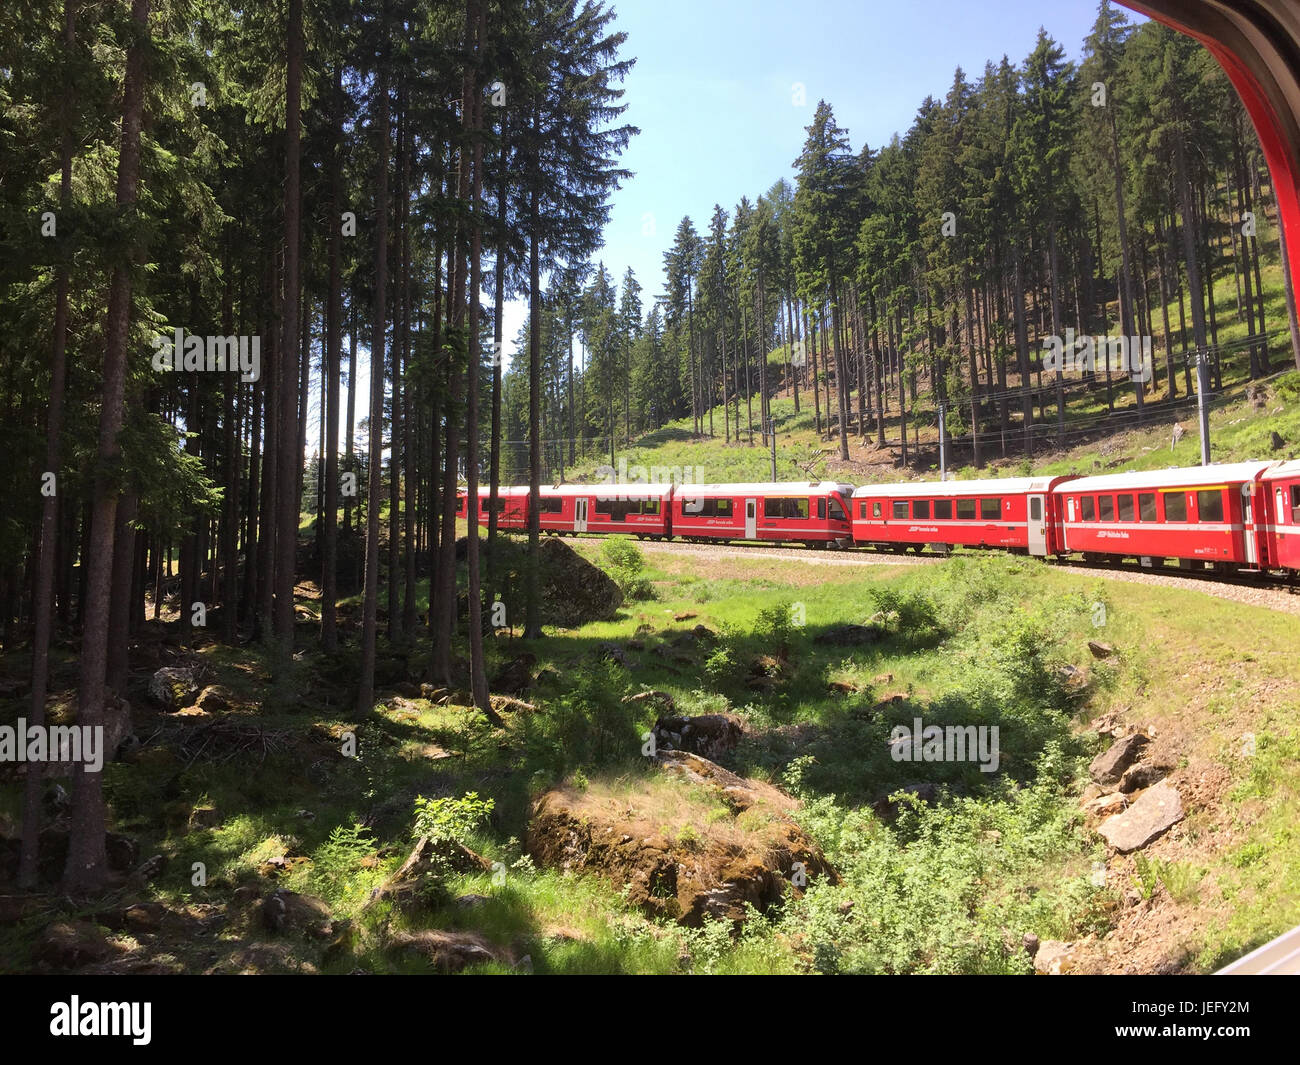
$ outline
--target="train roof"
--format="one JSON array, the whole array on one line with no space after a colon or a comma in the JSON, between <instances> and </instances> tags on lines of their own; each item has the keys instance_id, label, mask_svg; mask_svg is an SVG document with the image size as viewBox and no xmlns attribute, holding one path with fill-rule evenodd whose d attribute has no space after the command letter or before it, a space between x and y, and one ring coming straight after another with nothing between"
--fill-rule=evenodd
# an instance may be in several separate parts
<instances>
[{"instance_id":1,"label":"train roof","mask_svg":"<svg viewBox=\"0 0 1300 1065\"><path fill-rule=\"evenodd\" d=\"M630 498L662 498L667 496L674 487L672 483L618 483L599 482L588 484L570 484L555 486L542 486L541 493L545 495L566 497L571 496L583 497L588 496Z\"/></svg>"},{"instance_id":2,"label":"train roof","mask_svg":"<svg viewBox=\"0 0 1300 1065\"><path fill-rule=\"evenodd\" d=\"M1243 483L1253 481L1275 464L1271 462L1253 461L1190 467L1179 467L1156 470L1082 477L1070 483L1069 492L1085 492L1198 486L1228 483Z\"/></svg>"},{"instance_id":3,"label":"train roof","mask_svg":"<svg viewBox=\"0 0 1300 1065\"><path fill-rule=\"evenodd\" d=\"M929 496L956 496L965 495L1022 494L1050 491L1058 484L1071 478L1059 476L1044 476L1028 478L1004 478L976 480L898 482L886 484L863 485L853 492L853 498Z\"/></svg>"},{"instance_id":4,"label":"train roof","mask_svg":"<svg viewBox=\"0 0 1300 1065\"><path fill-rule=\"evenodd\" d=\"M769 496L830 494L836 492L844 492L852 487L832 481L808 482L762 482L740 483L685 484L677 486L679 495L689 498L694 498L704 495L725 495L729 496L758 495Z\"/></svg>"},{"instance_id":5,"label":"train roof","mask_svg":"<svg viewBox=\"0 0 1300 1065\"><path fill-rule=\"evenodd\" d=\"M1290 460L1279 463L1264 474L1265 479L1271 480L1300 478L1300 460Z\"/></svg>"}]
</instances>

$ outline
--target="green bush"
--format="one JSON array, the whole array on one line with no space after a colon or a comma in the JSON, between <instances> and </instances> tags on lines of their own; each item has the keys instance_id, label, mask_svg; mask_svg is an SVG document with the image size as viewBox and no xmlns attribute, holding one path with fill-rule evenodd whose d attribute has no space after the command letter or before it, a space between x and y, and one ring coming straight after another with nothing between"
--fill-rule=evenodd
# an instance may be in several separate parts
<instances>
[{"instance_id":1,"label":"green bush","mask_svg":"<svg viewBox=\"0 0 1300 1065\"><path fill-rule=\"evenodd\" d=\"M651 582L643 574L645 562L643 554L627 536L615 536L606 539L602 545L602 555L610 575L619 586L628 601L650 600L655 597Z\"/></svg>"}]
</instances>

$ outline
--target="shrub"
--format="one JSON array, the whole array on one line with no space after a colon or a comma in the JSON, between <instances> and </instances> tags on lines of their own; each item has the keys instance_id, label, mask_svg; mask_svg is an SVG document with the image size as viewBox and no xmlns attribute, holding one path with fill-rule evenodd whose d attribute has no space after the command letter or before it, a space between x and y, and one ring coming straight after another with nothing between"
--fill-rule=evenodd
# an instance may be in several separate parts
<instances>
[{"instance_id":1,"label":"shrub","mask_svg":"<svg viewBox=\"0 0 1300 1065\"><path fill-rule=\"evenodd\" d=\"M654 599L654 592L651 583L643 574L644 566L644 555L626 535L606 538L602 545L602 555L610 575L619 586L628 601Z\"/></svg>"}]
</instances>

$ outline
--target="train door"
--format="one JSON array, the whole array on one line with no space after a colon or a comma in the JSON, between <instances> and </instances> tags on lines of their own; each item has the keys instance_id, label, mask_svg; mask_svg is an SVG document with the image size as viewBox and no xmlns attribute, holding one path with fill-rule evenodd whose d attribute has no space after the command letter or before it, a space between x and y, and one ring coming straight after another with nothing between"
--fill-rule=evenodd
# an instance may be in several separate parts
<instances>
[{"instance_id":1,"label":"train door","mask_svg":"<svg viewBox=\"0 0 1300 1065\"><path fill-rule=\"evenodd\" d=\"M575 500L574 523L574 531L579 533L587 531L588 499L580 497Z\"/></svg>"},{"instance_id":2,"label":"train door","mask_svg":"<svg viewBox=\"0 0 1300 1065\"><path fill-rule=\"evenodd\" d=\"M1044 557L1048 554L1046 527L1045 498L1042 494L1028 496L1028 550L1031 555Z\"/></svg>"},{"instance_id":3,"label":"train door","mask_svg":"<svg viewBox=\"0 0 1300 1065\"><path fill-rule=\"evenodd\" d=\"M1254 503L1252 491L1253 485L1245 482L1241 487L1244 555L1246 563L1252 565L1257 565L1259 560L1257 548L1256 529L1254 522Z\"/></svg>"},{"instance_id":4,"label":"train door","mask_svg":"<svg viewBox=\"0 0 1300 1065\"><path fill-rule=\"evenodd\" d=\"M745 501L745 539L757 539L757 500L753 498L747 498Z\"/></svg>"}]
</instances>

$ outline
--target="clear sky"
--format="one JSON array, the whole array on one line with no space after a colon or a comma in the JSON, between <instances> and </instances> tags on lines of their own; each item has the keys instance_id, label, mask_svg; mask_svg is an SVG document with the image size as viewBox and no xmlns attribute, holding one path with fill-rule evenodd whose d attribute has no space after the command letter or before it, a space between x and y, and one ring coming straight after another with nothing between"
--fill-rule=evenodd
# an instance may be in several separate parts
<instances>
[{"instance_id":1,"label":"clear sky","mask_svg":"<svg viewBox=\"0 0 1300 1065\"><path fill-rule=\"evenodd\" d=\"M829 101L855 152L865 143L877 147L906 131L927 94L943 99L959 65L972 83L982 75L986 61L998 62L1004 54L1017 65L1031 52L1041 24L1075 61L1096 17L1097 0L615 0L616 25L629 35L623 53L637 60L625 83L626 121L640 129L621 160L636 175L614 194L604 248L597 254L618 282L629 265L642 285L644 305L663 291L662 258L682 217L689 215L702 233L716 203L730 214L743 195L753 201L782 176L790 178L819 98ZM517 303L507 310L504 335L509 354L527 310ZM796 84L805 89L802 105L796 100ZM1134 23L1141 17L1124 9Z\"/></svg>"}]
</instances>

